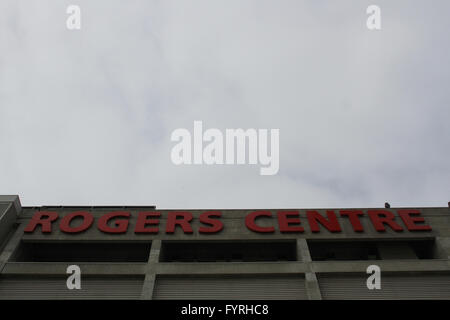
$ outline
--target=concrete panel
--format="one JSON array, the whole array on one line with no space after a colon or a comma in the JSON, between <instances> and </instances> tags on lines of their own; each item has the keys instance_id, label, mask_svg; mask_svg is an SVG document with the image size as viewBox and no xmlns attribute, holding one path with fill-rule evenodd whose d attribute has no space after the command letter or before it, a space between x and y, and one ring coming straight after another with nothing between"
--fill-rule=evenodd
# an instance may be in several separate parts
<instances>
[{"instance_id":1,"label":"concrete panel","mask_svg":"<svg viewBox=\"0 0 450 320\"><path fill-rule=\"evenodd\" d=\"M307 299L304 279L303 275L292 276L282 275L265 275L263 276L211 276L157 277L154 292L153 299L222 299L230 299L234 300L247 299L253 300L256 299L289 299L294 300L303 299Z\"/></svg>"},{"instance_id":2,"label":"concrete panel","mask_svg":"<svg viewBox=\"0 0 450 320\"><path fill-rule=\"evenodd\" d=\"M142 287L143 277L131 277L107 276L85 277L81 279L81 289L68 290L66 283L66 277L43 276L2 276L0 279L0 299L18 299L23 300L34 299L44 300L69 299L139 299Z\"/></svg>"},{"instance_id":3,"label":"concrete panel","mask_svg":"<svg viewBox=\"0 0 450 320\"><path fill-rule=\"evenodd\" d=\"M352 274L343 275L341 274L318 274L319 284L323 299L353 299L357 300L364 299L442 299L450 300L450 274L433 274L429 273L409 274L396 273L392 274L381 274L381 289L376 289L368 290L366 283L368 275Z\"/></svg>"}]
</instances>

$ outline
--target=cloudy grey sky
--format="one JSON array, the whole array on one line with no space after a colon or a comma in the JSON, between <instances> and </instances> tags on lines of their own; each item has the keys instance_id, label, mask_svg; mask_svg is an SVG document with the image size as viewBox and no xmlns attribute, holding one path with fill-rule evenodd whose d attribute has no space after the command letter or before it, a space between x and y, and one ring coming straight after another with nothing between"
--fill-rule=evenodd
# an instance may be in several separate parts
<instances>
[{"instance_id":1,"label":"cloudy grey sky","mask_svg":"<svg viewBox=\"0 0 450 320\"><path fill-rule=\"evenodd\" d=\"M399 1L201 0L69 0L2 0L0 4L0 194L19 194L23 205L90 204L153 204L161 208L380 207L387 199L393 206L445 206L450 197L450 1ZM170 133L177 128L192 129L194 120L202 120L205 128L280 128L280 170L276 176L259 176L259 166L175 166L170 159ZM366 27L366 7L371 4L380 5L382 15L382 31L369 31ZM66 9L71 3L81 6L82 30L66 30Z\"/></svg>"}]
</instances>

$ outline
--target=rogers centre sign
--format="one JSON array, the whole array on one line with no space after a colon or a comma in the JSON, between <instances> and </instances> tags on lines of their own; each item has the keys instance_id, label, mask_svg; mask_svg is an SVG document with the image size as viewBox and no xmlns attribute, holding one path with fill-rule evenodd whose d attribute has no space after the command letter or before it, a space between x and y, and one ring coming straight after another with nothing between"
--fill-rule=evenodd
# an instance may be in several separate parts
<instances>
[{"instance_id":1,"label":"rogers centre sign","mask_svg":"<svg viewBox=\"0 0 450 320\"><path fill-rule=\"evenodd\" d=\"M347 209L345 210L326 210L326 214L323 215L316 210L304 210L305 215L300 216L300 210L259 210L248 213L244 218L246 228L257 233L274 233L277 229L282 233L303 233L305 221L309 226L309 230L314 233L324 230L335 233L343 232L338 217L343 221L348 220L354 232L365 232L364 228L360 218L368 217L375 230L379 232L384 232L389 229L397 232L408 231L430 231L431 227L427 225L419 210L413 209L400 209L395 212L389 210L373 209L365 210ZM57 227L64 233L73 234L81 233L95 226L101 232L111 234L123 234L129 232L130 219L136 217L128 211L115 211L104 214L95 221L94 215L87 211L78 211L72 212L62 217L56 211L37 211L26 226L24 233L34 233L37 229L44 233L51 233L53 229ZM156 211L138 212L133 232L137 234L156 234L160 233L173 234L177 228L190 235L194 232L192 225L194 220L193 214L188 211L171 211L163 213ZM221 219L222 211L205 211L198 216L199 223L197 229L198 233L205 234L212 234L217 233L224 229L224 225ZM164 229L160 230L160 221L163 217L166 221Z\"/></svg>"}]
</instances>

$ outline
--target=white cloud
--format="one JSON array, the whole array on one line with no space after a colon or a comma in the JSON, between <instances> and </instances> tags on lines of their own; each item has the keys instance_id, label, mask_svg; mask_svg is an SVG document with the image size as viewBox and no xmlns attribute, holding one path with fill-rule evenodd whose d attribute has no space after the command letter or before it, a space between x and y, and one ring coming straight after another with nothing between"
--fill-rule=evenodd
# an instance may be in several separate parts
<instances>
[{"instance_id":1,"label":"white cloud","mask_svg":"<svg viewBox=\"0 0 450 320\"><path fill-rule=\"evenodd\" d=\"M68 31L65 27L67 1L29 1L5 0L0 6L0 194L18 193L24 205L57 204L154 204L163 208L347 207L381 206L387 199L394 205L445 205L450 191L450 128L447 123L450 116L450 96L448 89L450 75L447 13L450 7L446 1L438 1L431 6L425 1L379 1L383 22L381 31L368 31L365 26L367 1L342 1L338 2L246 0L216 1L77 1L82 11L82 31ZM280 173L275 177L259 176L257 166L174 166L170 160L170 132L179 127L192 128L193 120L202 120L207 128L280 128Z\"/></svg>"}]
</instances>

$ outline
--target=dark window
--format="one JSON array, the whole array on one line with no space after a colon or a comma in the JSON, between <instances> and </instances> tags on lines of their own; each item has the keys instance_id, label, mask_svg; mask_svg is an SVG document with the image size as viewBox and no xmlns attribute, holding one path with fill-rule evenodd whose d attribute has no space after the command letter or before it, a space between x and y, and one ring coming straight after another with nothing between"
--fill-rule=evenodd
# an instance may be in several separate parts
<instances>
[{"instance_id":1,"label":"dark window","mask_svg":"<svg viewBox=\"0 0 450 320\"><path fill-rule=\"evenodd\" d=\"M258 241L229 241L225 242L215 241L206 241L198 242L194 241L184 242L162 242L162 248L160 258L161 262L225 262L244 262L267 261L296 261L296 245L295 241L278 241L274 242Z\"/></svg>"},{"instance_id":2,"label":"dark window","mask_svg":"<svg viewBox=\"0 0 450 320\"><path fill-rule=\"evenodd\" d=\"M433 240L430 240L426 241L411 241L410 244L415 253L419 259L433 259L438 258L435 245L435 241Z\"/></svg>"},{"instance_id":3,"label":"dark window","mask_svg":"<svg viewBox=\"0 0 450 320\"><path fill-rule=\"evenodd\" d=\"M56 242L48 243L22 242L13 256L11 260L19 262L147 262L150 251L151 243L121 243L113 242L97 243L93 242L85 243L72 243Z\"/></svg>"},{"instance_id":4,"label":"dark window","mask_svg":"<svg viewBox=\"0 0 450 320\"><path fill-rule=\"evenodd\" d=\"M378 251L375 242L342 242L338 241L334 242L324 241L308 241L311 257L313 261L336 260L376 260L380 259Z\"/></svg>"},{"instance_id":5,"label":"dark window","mask_svg":"<svg viewBox=\"0 0 450 320\"><path fill-rule=\"evenodd\" d=\"M398 240L394 241L388 240L360 241L356 240L348 241L329 241L309 240L308 244L312 260L315 261L338 260L386 260L409 259L431 259L436 258L434 240Z\"/></svg>"}]
</instances>

